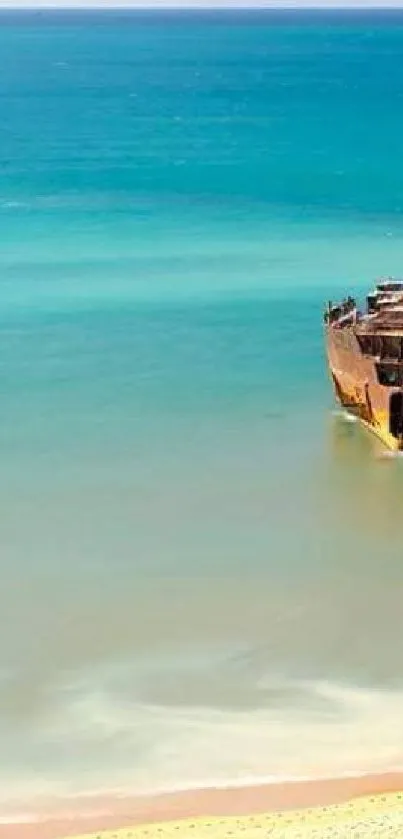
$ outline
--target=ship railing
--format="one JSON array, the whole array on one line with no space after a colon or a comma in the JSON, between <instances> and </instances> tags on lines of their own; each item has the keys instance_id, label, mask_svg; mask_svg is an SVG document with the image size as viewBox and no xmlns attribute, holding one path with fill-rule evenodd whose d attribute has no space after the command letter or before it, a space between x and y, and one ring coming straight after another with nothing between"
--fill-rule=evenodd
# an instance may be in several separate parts
<instances>
[{"instance_id":1,"label":"ship railing","mask_svg":"<svg viewBox=\"0 0 403 839\"><path fill-rule=\"evenodd\" d=\"M338 304L333 304L331 300L328 303L324 313L324 321L329 324L346 325L349 320L355 320L358 314L357 310L356 301L350 296Z\"/></svg>"}]
</instances>

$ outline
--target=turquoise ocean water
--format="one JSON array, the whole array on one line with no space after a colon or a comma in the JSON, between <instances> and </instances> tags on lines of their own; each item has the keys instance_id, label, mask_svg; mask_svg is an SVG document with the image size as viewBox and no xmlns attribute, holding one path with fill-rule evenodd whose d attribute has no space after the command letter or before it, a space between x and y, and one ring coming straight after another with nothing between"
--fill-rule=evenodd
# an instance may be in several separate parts
<instances>
[{"instance_id":1,"label":"turquoise ocean water","mask_svg":"<svg viewBox=\"0 0 403 839\"><path fill-rule=\"evenodd\" d=\"M0 329L1 348L0 497L0 817L47 806L48 797L90 793L145 791L268 778L318 777L403 767L402 465L382 456L375 442L334 410L322 347L322 302L340 293L365 290L376 275L403 271L403 112L403 13L183 13L0 13Z\"/></svg>"}]
</instances>

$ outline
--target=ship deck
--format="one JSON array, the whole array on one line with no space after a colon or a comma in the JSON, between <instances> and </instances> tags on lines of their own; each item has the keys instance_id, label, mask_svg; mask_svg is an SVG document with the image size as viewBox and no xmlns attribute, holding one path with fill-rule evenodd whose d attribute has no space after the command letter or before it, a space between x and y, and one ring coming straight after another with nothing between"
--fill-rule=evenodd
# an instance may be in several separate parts
<instances>
[{"instance_id":1,"label":"ship deck","mask_svg":"<svg viewBox=\"0 0 403 839\"><path fill-rule=\"evenodd\" d=\"M399 336L403 336L403 306L391 307L369 315L365 315L358 319L356 323L356 330L357 334L374 334L386 331L391 334Z\"/></svg>"}]
</instances>

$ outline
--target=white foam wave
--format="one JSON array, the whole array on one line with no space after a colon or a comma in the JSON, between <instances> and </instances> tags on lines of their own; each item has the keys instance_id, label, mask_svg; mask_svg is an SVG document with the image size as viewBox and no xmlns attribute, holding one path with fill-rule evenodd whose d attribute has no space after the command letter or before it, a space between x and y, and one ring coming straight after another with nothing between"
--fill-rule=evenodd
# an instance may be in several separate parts
<instances>
[{"instance_id":1,"label":"white foam wave","mask_svg":"<svg viewBox=\"0 0 403 839\"><path fill-rule=\"evenodd\" d=\"M402 451L398 451L388 450L384 449L379 455L381 459L385 459L400 460L403 458L403 453Z\"/></svg>"},{"instance_id":2,"label":"white foam wave","mask_svg":"<svg viewBox=\"0 0 403 839\"><path fill-rule=\"evenodd\" d=\"M355 688L323 681L298 684L306 699L298 708L282 705L234 711L192 707L167 707L123 701L100 691L72 697L58 708L37 731L36 743L42 754L49 754L48 769L30 776L22 769L12 779L9 772L0 774L0 810L16 810L20 801L45 802L53 797L66 802L69 797L81 796L146 794L203 787L224 787L250 784L347 776L403 769L403 720L401 712L403 692ZM64 758L74 754L74 763Z\"/></svg>"},{"instance_id":3,"label":"white foam wave","mask_svg":"<svg viewBox=\"0 0 403 839\"><path fill-rule=\"evenodd\" d=\"M336 409L332 412L333 416L337 417L341 419L347 423L356 424L359 420L355 415L350 413L346 410L340 409Z\"/></svg>"},{"instance_id":4,"label":"white foam wave","mask_svg":"<svg viewBox=\"0 0 403 839\"><path fill-rule=\"evenodd\" d=\"M4 201L1 203L1 207L5 209L18 209L25 208L29 207L29 203L15 200L10 200L8 201Z\"/></svg>"}]
</instances>

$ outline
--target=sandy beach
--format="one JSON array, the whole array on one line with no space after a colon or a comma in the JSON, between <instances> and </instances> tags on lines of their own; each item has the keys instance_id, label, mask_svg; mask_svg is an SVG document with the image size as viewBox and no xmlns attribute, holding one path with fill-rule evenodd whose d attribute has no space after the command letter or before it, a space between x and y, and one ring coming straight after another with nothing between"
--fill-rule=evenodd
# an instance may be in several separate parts
<instances>
[{"instance_id":1,"label":"sandy beach","mask_svg":"<svg viewBox=\"0 0 403 839\"><path fill-rule=\"evenodd\" d=\"M71 805L71 815L60 818L55 815L47 819L29 823L0 825L0 839L57 839L95 831L123 828L127 826L189 818L254 814L273 811L316 807L341 803L357 797L403 790L403 772L350 778L255 786L247 786L238 788L198 790L144 797L104 800L93 799L81 802L74 813L74 805Z\"/></svg>"}]
</instances>

